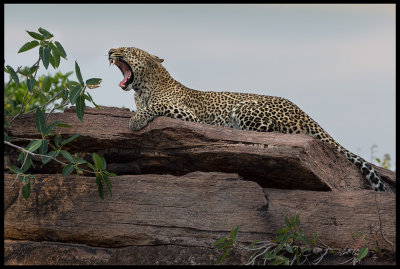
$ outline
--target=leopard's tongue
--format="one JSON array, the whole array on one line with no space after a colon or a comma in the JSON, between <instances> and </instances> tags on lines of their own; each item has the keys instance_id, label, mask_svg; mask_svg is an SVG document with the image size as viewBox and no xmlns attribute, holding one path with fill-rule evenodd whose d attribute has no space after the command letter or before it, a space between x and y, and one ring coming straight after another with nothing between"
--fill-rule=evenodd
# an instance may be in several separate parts
<instances>
[{"instance_id":1,"label":"leopard's tongue","mask_svg":"<svg viewBox=\"0 0 400 269\"><path fill-rule=\"evenodd\" d=\"M124 78L119 84L120 87L123 88L126 86L126 83L131 75L131 72L128 67L124 64L120 64L119 66L121 69L123 73L124 77Z\"/></svg>"}]
</instances>

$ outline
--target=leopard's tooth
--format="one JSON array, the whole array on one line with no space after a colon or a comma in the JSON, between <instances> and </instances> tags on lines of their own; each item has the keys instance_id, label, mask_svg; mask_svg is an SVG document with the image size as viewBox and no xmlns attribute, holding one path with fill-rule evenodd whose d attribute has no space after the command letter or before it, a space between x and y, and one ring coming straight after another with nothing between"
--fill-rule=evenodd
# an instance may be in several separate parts
<instances>
[{"instance_id":1,"label":"leopard's tooth","mask_svg":"<svg viewBox=\"0 0 400 269\"><path fill-rule=\"evenodd\" d=\"M113 64L113 60L111 59L109 59L109 65L111 66Z\"/></svg>"}]
</instances>

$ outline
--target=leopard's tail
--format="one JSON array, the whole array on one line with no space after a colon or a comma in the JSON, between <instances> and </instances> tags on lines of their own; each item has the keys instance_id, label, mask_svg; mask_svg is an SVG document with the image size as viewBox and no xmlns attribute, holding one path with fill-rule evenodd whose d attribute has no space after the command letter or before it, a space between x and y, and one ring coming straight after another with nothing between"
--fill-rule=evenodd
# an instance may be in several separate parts
<instances>
[{"instance_id":1,"label":"leopard's tail","mask_svg":"<svg viewBox=\"0 0 400 269\"><path fill-rule=\"evenodd\" d=\"M385 192L385 186L381 178L369 162L366 161L361 157L355 154L354 154L343 147L338 143L332 139L333 140L328 140L327 142L334 145L337 150L345 156L345 157L359 168L364 176L369 182L374 190L380 192Z\"/></svg>"}]
</instances>

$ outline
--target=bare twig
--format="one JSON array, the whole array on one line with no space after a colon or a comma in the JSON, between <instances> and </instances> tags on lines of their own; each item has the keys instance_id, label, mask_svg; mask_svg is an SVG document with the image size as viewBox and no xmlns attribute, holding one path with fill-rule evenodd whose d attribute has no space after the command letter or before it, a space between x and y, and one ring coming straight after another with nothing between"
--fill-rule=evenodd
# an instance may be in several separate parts
<instances>
[{"instance_id":1,"label":"bare twig","mask_svg":"<svg viewBox=\"0 0 400 269\"><path fill-rule=\"evenodd\" d=\"M42 109L52 102L61 94L62 94L62 91L59 92L52 98L39 108ZM32 113L36 111L36 109L33 109L25 113L26 114Z\"/></svg>"},{"instance_id":2,"label":"bare twig","mask_svg":"<svg viewBox=\"0 0 400 269\"><path fill-rule=\"evenodd\" d=\"M351 262L355 259L353 256L352 258L343 262L339 263L340 264L345 264Z\"/></svg>"},{"instance_id":3,"label":"bare twig","mask_svg":"<svg viewBox=\"0 0 400 269\"><path fill-rule=\"evenodd\" d=\"M325 252L324 254L323 254L318 258L311 263L314 265L318 265L328 253L330 250L333 250L329 247L328 247Z\"/></svg>"},{"instance_id":4,"label":"bare twig","mask_svg":"<svg viewBox=\"0 0 400 269\"><path fill-rule=\"evenodd\" d=\"M69 104L69 100L67 98L63 103L56 107L56 106L48 113L46 117L46 122L52 112L55 110L65 106Z\"/></svg>"},{"instance_id":5,"label":"bare twig","mask_svg":"<svg viewBox=\"0 0 400 269\"><path fill-rule=\"evenodd\" d=\"M24 108L25 104L24 106L25 99L29 91L27 90L24 96L22 101L21 108L18 114L13 117L9 122L10 123L13 121L19 116L23 113Z\"/></svg>"}]
</instances>

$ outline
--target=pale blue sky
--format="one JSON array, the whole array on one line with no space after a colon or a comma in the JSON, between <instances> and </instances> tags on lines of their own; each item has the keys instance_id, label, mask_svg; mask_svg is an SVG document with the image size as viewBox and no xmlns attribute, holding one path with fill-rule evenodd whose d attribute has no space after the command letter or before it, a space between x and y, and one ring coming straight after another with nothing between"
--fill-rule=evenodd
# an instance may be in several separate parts
<instances>
[{"instance_id":1,"label":"pale blue sky","mask_svg":"<svg viewBox=\"0 0 400 269\"><path fill-rule=\"evenodd\" d=\"M388 152L395 162L395 4L298 5L288 4L241 4L217 5L179 4L175 5L148 4L115 5L109 4L88 5L72 4L5 4L5 19L5 63L14 67L34 62L38 56L36 51L17 54L18 49L31 38L24 30L36 31L40 27L49 30L64 47L68 55L68 61L62 61L60 67L61 72L74 71L74 60L78 61L84 78L99 77L103 79L102 87L90 91L96 102L102 105L136 109L133 98L133 91L124 92L118 86L123 74L114 66L110 67L106 56L109 49L124 46L137 47L156 55L165 60L163 64L174 78L190 88L202 90L247 92L284 97L295 103L315 120L343 146L366 159L371 160L370 147L376 143L375 156L381 157Z\"/></svg>"}]
</instances>

